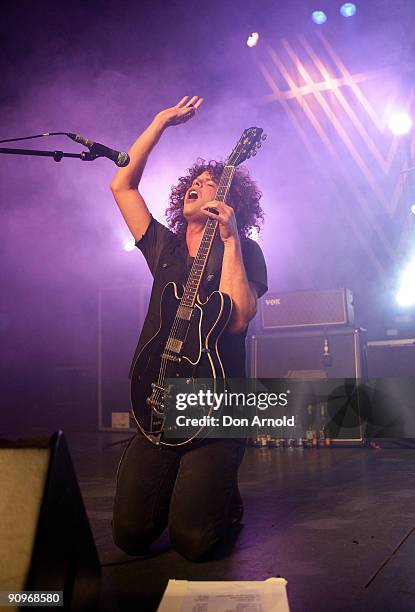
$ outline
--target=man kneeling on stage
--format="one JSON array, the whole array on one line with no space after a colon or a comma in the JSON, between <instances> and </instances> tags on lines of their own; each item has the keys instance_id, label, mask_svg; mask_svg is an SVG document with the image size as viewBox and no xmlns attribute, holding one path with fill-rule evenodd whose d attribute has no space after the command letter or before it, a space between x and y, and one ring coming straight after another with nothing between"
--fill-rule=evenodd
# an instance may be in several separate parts
<instances>
[{"instance_id":1,"label":"man kneeling on stage","mask_svg":"<svg viewBox=\"0 0 415 612\"><path fill-rule=\"evenodd\" d=\"M235 170L228 197L229 204L215 198L219 181L224 169L224 163L197 161L172 189L167 214L169 229L153 218L138 188L149 155L167 127L184 123L193 117L203 100L196 96L184 98L175 106L158 113L150 125L139 137L129 152L131 162L127 167L119 169L111 184L112 192L126 222L147 262L154 279L148 312L139 340L133 364L160 328L160 304L164 287L171 281L185 285L200 245L208 219L217 219L219 230L215 236L207 265L198 290L201 300L218 290L230 297L232 308L226 325L218 340L218 352L226 378L243 378L245 374L245 340L248 323L256 314L257 300L267 289L267 275L265 261L259 245L248 237L252 228L264 219L260 203L261 194L244 169ZM245 447L245 439L198 439L187 444L173 446L154 443L141 427L126 448L118 470L113 522L114 542L129 555L144 555L151 544L167 526L172 545L180 554L192 561L204 559L221 540L227 529L242 520L243 508L237 478Z\"/></svg>"}]
</instances>

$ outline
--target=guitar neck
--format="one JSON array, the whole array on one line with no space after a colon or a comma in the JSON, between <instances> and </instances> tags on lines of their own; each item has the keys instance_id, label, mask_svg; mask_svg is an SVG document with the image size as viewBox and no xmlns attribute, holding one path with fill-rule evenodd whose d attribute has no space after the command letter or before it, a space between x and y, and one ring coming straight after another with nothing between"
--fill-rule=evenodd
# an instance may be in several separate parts
<instances>
[{"instance_id":1,"label":"guitar neck","mask_svg":"<svg viewBox=\"0 0 415 612\"><path fill-rule=\"evenodd\" d=\"M209 257L217 229L218 225L218 221L209 217L206 223L201 242L193 263L180 304L188 309L193 307L197 296L207 261ZM227 165L224 169L221 176L215 197L215 200L224 201L229 191L235 171L235 166Z\"/></svg>"}]
</instances>

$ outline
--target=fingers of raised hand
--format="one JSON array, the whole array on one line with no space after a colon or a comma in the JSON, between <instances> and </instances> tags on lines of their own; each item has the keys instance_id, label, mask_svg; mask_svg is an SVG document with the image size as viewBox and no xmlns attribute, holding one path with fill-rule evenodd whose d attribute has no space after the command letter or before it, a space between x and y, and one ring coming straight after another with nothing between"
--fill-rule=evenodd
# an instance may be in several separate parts
<instances>
[{"instance_id":1,"label":"fingers of raised hand","mask_svg":"<svg viewBox=\"0 0 415 612\"><path fill-rule=\"evenodd\" d=\"M191 107L195 109L199 108L202 102L203 102L203 98L198 96L194 96L190 99L189 96L184 96L178 103L176 106L178 108L187 108Z\"/></svg>"},{"instance_id":2,"label":"fingers of raised hand","mask_svg":"<svg viewBox=\"0 0 415 612\"><path fill-rule=\"evenodd\" d=\"M186 106L190 107L194 107L195 104L199 98L199 96L193 96L186 104Z\"/></svg>"},{"instance_id":3,"label":"fingers of raised hand","mask_svg":"<svg viewBox=\"0 0 415 612\"><path fill-rule=\"evenodd\" d=\"M204 98L199 96L193 96L186 105L193 107L194 109L198 109L204 100Z\"/></svg>"}]
</instances>

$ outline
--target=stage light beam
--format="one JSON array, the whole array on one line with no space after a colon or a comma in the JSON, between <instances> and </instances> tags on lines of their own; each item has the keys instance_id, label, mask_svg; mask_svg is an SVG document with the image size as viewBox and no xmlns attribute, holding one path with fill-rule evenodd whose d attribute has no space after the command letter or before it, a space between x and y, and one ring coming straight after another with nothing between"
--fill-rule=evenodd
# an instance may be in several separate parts
<instances>
[{"instance_id":1,"label":"stage light beam","mask_svg":"<svg viewBox=\"0 0 415 612\"><path fill-rule=\"evenodd\" d=\"M340 9L340 13L342 16L347 18L355 15L357 9L355 4L350 2L347 2L342 5Z\"/></svg>"},{"instance_id":2,"label":"stage light beam","mask_svg":"<svg viewBox=\"0 0 415 612\"><path fill-rule=\"evenodd\" d=\"M123 250L127 252L132 251L134 250L135 246L135 241L133 237L128 237L123 240Z\"/></svg>"},{"instance_id":3,"label":"stage light beam","mask_svg":"<svg viewBox=\"0 0 415 612\"><path fill-rule=\"evenodd\" d=\"M320 25L327 21L327 15L321 10L314 10L312 14L312 19L315 24Z\"/></svg>"},{"instance_id":4,"label":"stage light beam","mask_svg":"<svg viewBox=\"0 0 415 612\"><path fill-rule=\"evenodd\" d=\"M388 122L388 126L391 131L394 135L402 135L406 134L411 130L412 126L412 119L407 113L403 112L395 112L390 118Z\"/></svg>"},{"instance_id":5,"label":"stage light beam","mask_svg":"<svg viewBox=\"0 0 415 612\"><path fill-rule=\"evenodd\" d=\"M415 257L407 266L403 272L401 278L401 284L399 289L396 295L396 300L399 305L405 307L411 306L415 304Z\"/></svg>"}]
</instances>

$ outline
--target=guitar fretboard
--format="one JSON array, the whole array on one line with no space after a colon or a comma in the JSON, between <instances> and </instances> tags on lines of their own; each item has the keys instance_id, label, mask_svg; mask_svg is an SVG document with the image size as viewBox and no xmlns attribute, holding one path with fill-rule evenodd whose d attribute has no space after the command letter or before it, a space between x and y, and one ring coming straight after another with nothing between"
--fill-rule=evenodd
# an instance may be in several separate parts
<instances>
[{"instance_id":1,"label":"guitar fretboard","mask_svg":"<svg viewBox=\"0 0 415 612\"><path fill-rule=\"evenodd\" d=\"M193 307L196 299L201 281L215 236L218 225L218 221L212 218L208 218L199 248L194 260L184 291L178 311L179 318L187 319L186 313ZM216 193L215 200L224 201L229 191L235 170L235 166L227 165L223 170Z\"/></svg>"}]
</instances>

